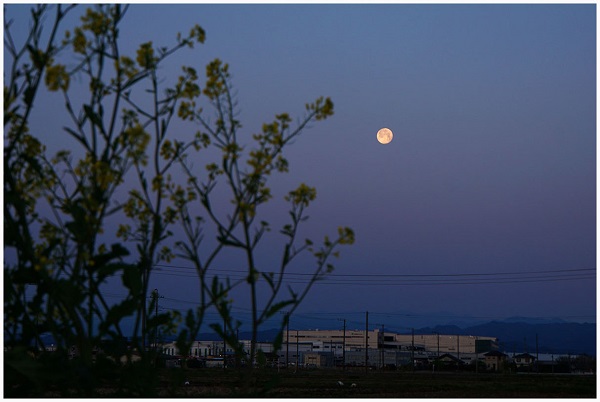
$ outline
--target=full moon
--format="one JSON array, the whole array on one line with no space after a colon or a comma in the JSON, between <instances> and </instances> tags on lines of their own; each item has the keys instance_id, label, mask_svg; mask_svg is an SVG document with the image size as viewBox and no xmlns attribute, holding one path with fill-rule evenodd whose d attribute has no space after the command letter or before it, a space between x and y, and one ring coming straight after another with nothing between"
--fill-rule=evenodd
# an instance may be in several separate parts
<instances>
[{"instance_id":1,"label":"full moon","mask_svg":"<svg viewBox=\"0 0 600 402\"><path fill-rule=\"evenodd\" d=\"M377 133L377 140L382 144L387 144L391 142L393 138L393 134L391 130L387 128L381 128Z\"/></svg>"}]
</instances>

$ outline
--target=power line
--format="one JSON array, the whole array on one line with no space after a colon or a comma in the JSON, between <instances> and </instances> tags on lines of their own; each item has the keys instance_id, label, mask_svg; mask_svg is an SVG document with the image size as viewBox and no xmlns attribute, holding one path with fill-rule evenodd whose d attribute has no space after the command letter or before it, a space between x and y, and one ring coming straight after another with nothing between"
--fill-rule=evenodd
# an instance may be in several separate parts
<instances>
[{"instance_id":1,"label":"power line","mask_svg":"<svg viewBox=\"0 0 600 402\"><path fill-rule=\"evenodd\" d=\"M380 274L376 273L364 274L335 274L337 273L328 274L328 277L379 277L384 278L407 277L454 277L477 276L488 276L511 275L543 274L550 273L563 273L589 271L596 271L596 268L582 268L578 269L543 270L539 271L506 271L486 273L476 273L472 272L447 274ZM197 271L194 267L176 265L158 264L155 267L173 268ZM229 272L234 273L247 274L246 270L218 269L217 272ZM312 276L312 273L308 273L286 272L286 275L299 276Z\"/></svg>"},{"instance_id":2,"label":"power line","mask_svg":"<svg viewBox=\"0 0 600 402\"><path fill-rule=\"evenodd\" d=\"M587 268L577 269L547 270L537 271L511 271L483 273L423 274L331 274L316 283L322 284L349 285L355 284L383 286L396 285L434 285L439 284L443 285L490 284L517 283L544 282L551 282L561 280L583 280L595 278L595 269ZM195 273L169 272L164 271L162 267L196 271L191 267L172 265L157 265L156 274L163 275L186 277L196 277ZM314 275L309 273L302 273L286 272L286 283L304 284L309 283L311 279L302 279ZM232 273L229 279L243 279L246 274L244 270L219 269L219 273ZM380 281L385 278L385 282Z\"/></svg>"},{"instance_id":3,"label":"power line","mask_svg":"<svg viewBox=\"0 0 600 402\"><path fill-rule=\"evenodd\" d=\"M330 274L314 283L319 285L354 286L430 286L471 285L490 285L524 283L535 283L584 280L591 280L596 278L595 269L572 269L568 270L556 270L534 271L481 273L431 274ZM311 282L312 274L302 273L285 273L284 280L285 284L292 284L305 285ZM189 278L194 278L197 274L190 272L168 272L163 270L163 266L159 266L153 274ZM217 273L231 273L228 278L234 280L243 280L246 276L244 271L222 269ZM167 266L170 268L189 269L189 267Z\"/></svg>"},{"instance_id":4,"label":"power line","mask_svg":"<svg viewBox=\"0 0 600 402\"><path fill-rule=\"evenodd\" d=\"M318 311L316 312L295 312L293 317L297 317L301 322L309 320L332 323L333 318L328 318L328 316L341 317L357 317L354 319L347 319L347 324L354 324L357 328L365 323L361 319L365 312L360 311L340 311L332 312ZM416 319L420 318L433 319L442 319L446 318L457 319L463 318L476 319L503 319L506 317L488 315L484 316L460 315L439 315L390 312L384 312L370 311L369 315L387 318L397 317L395 319ZM251 322L250 318L245 318L243 314L250 314L252 310L247 308L232 306L232 311L242 314L236 316L236 319L242 322ZM175 303L180 303L194 305L200 305L199 301L186 300L174 298L164 297L163 300ZM595 315L570 315L559 317L563 319L596 319ZM206 311L205 316L209 321L220 318L220 314L216 312ZM174 307L164 307L169 310L178 311L184 313L188 311L185 307L178 308ZM105 296L113 298L126 297L126 294L121 295L114 293L106 293ZM411 328L395 324L390 324L390 328L396 328L409 329ZM543 319L552 319L556 316L536 316L532 318Z\"/></svg>"},{"instance_id":5,"label":"power line","mask_svg":"<svg viewBox=\"0 0 600 402\"><path fill-rule=\"evenodd\" d=\"M400 282L396 281L376 282L348 281L331 281L325 280L317 282L315 284L330 285L345 285L349 286L353 285L366 286L423 286L456 285L492 284L509 284L520 283L543 282L551 282L573 280L579 280L594 279L596 276L581 276L579 277L564 277L553 279L540 278L534 279L520 279L516 278L510 279L501 279L492 281L488 280L478 280L455 282L457 281L438 281L418 282L408 281ZM302 284L302 281L289 281L288 283L293 283Z\"/></svg>"}]
</instances>

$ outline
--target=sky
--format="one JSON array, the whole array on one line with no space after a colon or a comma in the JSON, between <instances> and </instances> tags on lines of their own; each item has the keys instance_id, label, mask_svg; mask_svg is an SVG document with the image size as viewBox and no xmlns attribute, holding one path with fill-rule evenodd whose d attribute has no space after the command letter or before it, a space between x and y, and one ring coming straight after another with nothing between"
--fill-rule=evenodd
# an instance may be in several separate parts
<instances>
[{"instance_id":1,"label":"sky","mask_svg":"<svg viewBox=\"0 0 600 402\"><path fill-rule=\"evenodd\" d=\"M372 325L387 324L398 329L455 322L499 320L516 316L583 322L596 322L596 5L520 4L487 5L467 4L310 4L304 5L246 4L132 4L121 29L124 48L133 53L139 44L151 40L156 46L173 44L175 35L199 24L206 32L206 44L178 54L163 68L164 77L174 77L184 63L200 70L215 57L229 63L246 140L281 111L302 118L305 103L329 95L335 104L334 117L311 125L287 150L290 173L272 178L273 193L280 198L303 181L317 189L317 196L301 234L316 240L335 234L338 226L350 226L356 234L356 244L343 248L331 278L315 285L291 321L291 327L338 327L342 318L359 328L369 310ZM184 260L175 260L155 272L150 285L159 289L163 309L190 309L197 297L197 283ZM51 94L42 94L32 126L52 151L65 146L59 103ZM276 230L264 241L262 263L266 268L279 260ZM271 222L282 223L287 215L281 201L262 211ZM5 16L24 22L27 6L8 5ZM393 141L385 146L376 141L376 132L384 126L394 131ZM242 270L237 261L224 259L220 266L235 278ZM248 313L248 299L240 292L233 311ZM292 274L311 272L308 263L293 267ZM300 286L306 276L290 275Z\"/></svg>"}]
</instances>

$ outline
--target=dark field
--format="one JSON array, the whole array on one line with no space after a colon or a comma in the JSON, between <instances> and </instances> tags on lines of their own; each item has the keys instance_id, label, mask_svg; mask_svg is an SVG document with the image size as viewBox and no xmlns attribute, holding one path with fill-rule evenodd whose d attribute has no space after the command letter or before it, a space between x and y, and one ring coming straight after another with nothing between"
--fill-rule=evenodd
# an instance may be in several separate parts
<instances>
[{"instance_id":1,"label":"dark field","mask_svg":"<svg viewBox=\"0 0 600 402\"><path fill-rule=\"evenodd\" d=\"M282 371L278 374L274 371L262 371L252 382L248 382L237 372L218 369L166 370L162 376L160 396L217 397L237 398L241 397L308 398L340 398L344 397L369 398L543 398L596 398L596 375L557 375L517 374L508 375L494 374L412 372L347 372L330 370L292 371ZM339 386L338 380L344 384ZM187 380L190 385L184 385Z\"/></svg>"}]
</instances>

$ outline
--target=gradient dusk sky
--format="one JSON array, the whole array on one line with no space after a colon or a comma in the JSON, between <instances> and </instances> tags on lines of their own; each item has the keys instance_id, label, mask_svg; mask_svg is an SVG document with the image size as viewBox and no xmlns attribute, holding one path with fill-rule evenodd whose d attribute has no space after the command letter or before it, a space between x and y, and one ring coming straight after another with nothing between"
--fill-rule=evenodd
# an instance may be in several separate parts
<instances>
[{"instance_id":1,"label":"gradient dusk sky","mask_svg":"<svg viewBox=\"0 0 600 402\"><path fill-rule=\"evenodd\" d=\"M333 98L335 115L308 128L288 150L290 173L272 178L273 194L279 198L303 181L318 189L302 234L315 240L335 233L337 226L351 226L356 233L356 244L342 248L333 276L313 288L291 324L338 327L338 317L360 322L365 311L375 314L374 323L393 316L397 328L417 326L427 316L432 324L473 319L489 320L520 316L596 322L596 5L524 4L481 5L473 4L311 4L307 5L243 4L132 4L128 11L121 32L124 48L132 54L141 43L152 40L156 46L173 44L176 32L187 32L196 22L206 30L206 44L178 53L161 72L167 77L177 75L181 64L191 65L201 72L209 61L217 57L230 64L239 105L242 134L248 138L281 111L300 118L305 104L322 95ZM186 309L195 303L197 282L184 260L174 260L171 267L162 267L152 276L151 288L158 287L163 308ZM32 127L52 152L66 146L65 122L57 118L64 103L58 94L42 94ZM5 16L26 27L28 5L5 5ZM288 217L281 201L274 201L264 217L277 224ZM390 128L395 136L389 145L378 144L375 133L384 126ZM243 273L224 259L222 267L236 277ZM239 295L234 311L247 312L244 295ZM276 230L265 241L264 251L276 243ZM279 259L265 252L265 267ZM305 277L293 274L289 280L301 283ZM182 131L195 132L196 127L180 125ZM293 273L307 272L296 266Z\"/></svg>"}]
</instances>

